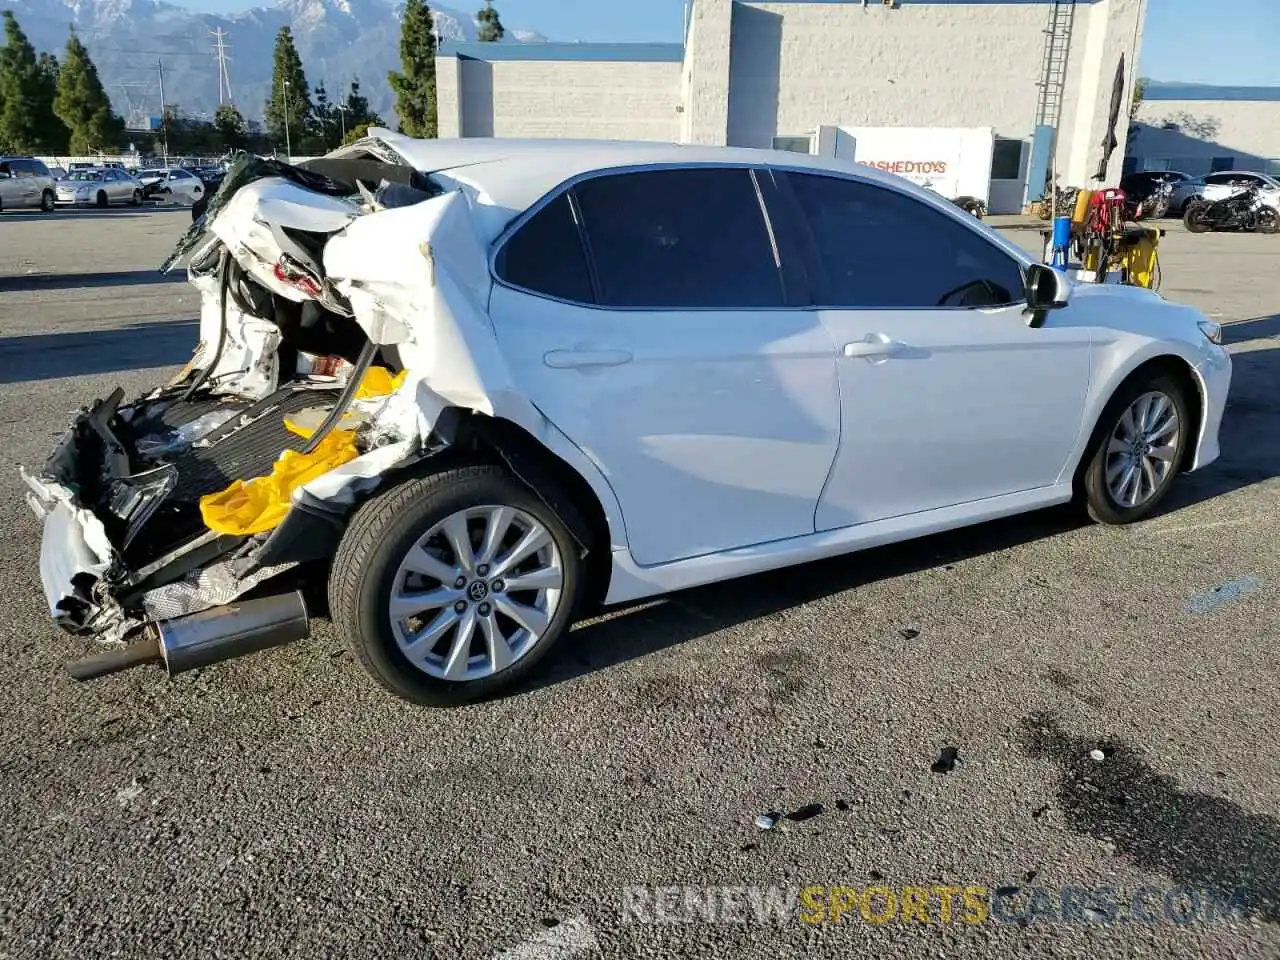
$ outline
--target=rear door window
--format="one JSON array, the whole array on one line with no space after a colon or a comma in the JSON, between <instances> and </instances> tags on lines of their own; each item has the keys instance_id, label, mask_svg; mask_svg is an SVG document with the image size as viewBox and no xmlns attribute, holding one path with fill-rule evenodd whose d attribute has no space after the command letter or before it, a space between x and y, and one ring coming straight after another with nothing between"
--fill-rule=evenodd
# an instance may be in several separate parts
<instances>
[{"instance_id":1,"label":"rear door window","mask_svg":"<svg viewBox=\"0 0 1280 960\"><path fill-rule=\"evenodd\" d=\"M620 308L675 309L759 309L785 306L783 285L771 235L750 170L743 168L695 168L606 174L581 182L574 189L598 284L600 304Z\"/></svg>"},{"instance_id":2,"label":"rear door window","mask_svg":"<svg viewBox=\"0 0 1280 960\"><path fill-rule=\"evenodd\" d=\"M507 283L540 294L574 302L587 303L594 302L592 282L579 228L568 194L562 193L542 207L515 232L500 249L495 265L498 278Z\"/></svg>"},{"instance_id":3,"label":"rear door window","mask_svg":"<svg viewBox=\"0 0 1280 960\"><path fill-rule=\"evenodd\" d=\"M1013 304L1024 300L1024 277L1018 261L962 222L902 192L862 181L788 172L787 177L811 237L814 261L811 267L816 303L823 306L859 309L894 308L934 309L951 307L972 308Z\"/></svg>"}]
</instances>

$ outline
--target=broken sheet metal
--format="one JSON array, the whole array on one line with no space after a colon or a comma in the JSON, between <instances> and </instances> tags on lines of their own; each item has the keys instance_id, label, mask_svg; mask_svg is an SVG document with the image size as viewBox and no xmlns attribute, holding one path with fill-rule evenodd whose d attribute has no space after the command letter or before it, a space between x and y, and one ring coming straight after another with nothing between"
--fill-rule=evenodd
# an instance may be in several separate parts
<instances>
[{"instance_id":1,"label":"broken sheet metal","mask_svg":"<svg viewBox=\"0 0 1280 960\"><path fill-rule=\"evenodd\" d=\"M400 358L409 375L399 395L410 396L421 386L448 404L471 409L488 415L504 417L540 434L543 419L513 382L485 311L491 283L485 252L472 223L470 205L459 190L407 207L388 210L359 219L329 241L324 253L325 274L351 304L356 320L375 343L400 346Z\"/></svg>"},{"instance_id":2,"label":"broken sheet metal","mask_svg":"<svg viewBox=\"0 0 1280 960\"><path fill-rule=\"evenodd\" d=\"M57 620L65 620L69 614L92 605L91 587L110 567L115 555L102 523L88 510L76 508L67 499L57 499L51 506L45 520L40 555L41 578L51 616Z\"/></svg>"}]
</instances>

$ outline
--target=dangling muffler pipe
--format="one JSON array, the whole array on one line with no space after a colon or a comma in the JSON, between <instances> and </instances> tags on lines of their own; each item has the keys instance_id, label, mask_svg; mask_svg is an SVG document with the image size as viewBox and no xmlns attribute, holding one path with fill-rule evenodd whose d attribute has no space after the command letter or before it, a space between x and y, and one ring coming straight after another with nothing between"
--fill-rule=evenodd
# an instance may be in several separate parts
<instances>
[{"instance_id":1,"label":"dangling muffler pipe","mask_svg":"<svg viewBox=\"0 0 1280 960\"><path fill-rule=\"evenodd\" d=\"M306 638L309 632L308 616L301 591L235 603L157 624L160 649L169 676Z\"/></svg>"},{"instance_id":2,"label":"dangling muffler pipe","mask_svg":"<svg viewBox=\"0 0 1280 960\"><path fill-rule=\"evenodd\" d=\"M309 635L308 615L301 591L288 594L237 602L176 619L160 621L150 626L148 636L119 649L112 650L66 665L74 679L86 681L147 663L162 662L169 676L303 639Z\"/></svg>"}]
</instances>

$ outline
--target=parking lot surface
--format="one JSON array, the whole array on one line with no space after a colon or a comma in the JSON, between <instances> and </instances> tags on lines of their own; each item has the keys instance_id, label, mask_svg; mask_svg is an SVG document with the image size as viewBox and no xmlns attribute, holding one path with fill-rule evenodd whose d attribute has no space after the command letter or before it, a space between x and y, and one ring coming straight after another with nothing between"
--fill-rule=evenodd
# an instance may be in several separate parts
<instances>
[{"instance_id":1,"label":"parking lot surface","mask_svg":"<svg viewBox=\"0 0 1280 960\"><path fill-rule=\"evenodd\" d=\"M17 464L40 465L76 407L121 386L133 395L173 374L195 346L197 298L180 273L164 279L153 271L190 221L186 210L0 215L0 579L5 595L0 647L0 958L195 957L772 957L788 956L1273 957L1280 953L1280 754L1275 731L1280 583L1280 237L1170 233L1163 244L1163 295L1195 305L1227 326L1236 368L1218 464L1182 480L1156 518L1128 529L1093 526L1060 509L672 596L582 623L515 696L463 709L427 712L389 698L364 675L323 617L308 642L168 680L151 668L77 686L61 666L88 649L48 623L37 575L38 523L21 501ZM961 917L870 923L855 905L838 923L700 917L653 907L651 887L981 887L1009 908L976 924ZM1113 888L1120 903L1146 889L1151 923L1096 908L1062 913L1063 888ZM1181 920L1197 905L1189 891L1243 891L1232 916L1214 920L1206 904L1185 924L1162 914L1168 891ZM805 809L770 832L756 828L759 814ZM1034 250L1034 228L1008 234Z\"/></svg>"}]
</instances>

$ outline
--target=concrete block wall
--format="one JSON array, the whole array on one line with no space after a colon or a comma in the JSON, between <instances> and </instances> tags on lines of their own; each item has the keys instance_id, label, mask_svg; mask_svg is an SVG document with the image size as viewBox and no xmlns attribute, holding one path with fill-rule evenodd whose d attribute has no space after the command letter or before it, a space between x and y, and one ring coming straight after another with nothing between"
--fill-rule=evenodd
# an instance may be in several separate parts
<instances>
[{"instance_id":1,"label":"concrete block wall","mask_svg":"<svg viewBox=\"0 0 1280 960\"><path fill-rule=\"evenodd\" d=\"M805 135L821 124L884 126L993 127L999 137L1030 141L1035 123L1049 3L902 3L896 7L874 4L805 2L740 2L732 5L727 143L767 148L774 136ZM1077 4L1057 153L1063 181L1084 184L1099 160L1116 61L1123 50L1131 80L1147 0L1099 0ZM1123 147L1112 160L1109 182L1119 180ZM695 51L706 57L709 43L703 34ZM719 5L720 0L694 0L694 8ZM1118 136L1123 145L1128 94ZM686 103L688 112L702 112L696 103Z\"/></svg>"},{"instance_id":2,"label":"concrete block wall","mask_svg":"<svg viewBox=\"0 0 1280 960\"><path fill-rule=\"evenodd\" d=\"M444 56L437 59L437 87L440 115L440 136L535 138L640 139L673 142L681 137L681 64L677 62L632 62L573 60L490 60ZM456 125L445 121L456 116Z\"/></svg>"},{"instance_id":3,"label":"concrete block wall","mask_svg":"<svg viewBox=\"0 0 1280 960\"><path fill-rule=\"evenodd\" d=\"M1213 99L1211 90L1205 92L1205 99L1145 99L1138 109L1139 128L1129 151L1142 170L1149 161L1170 161L1175 169L1194 175L1208 173L1214 158L1233 158L1235 169L1269 172L1280 177L1280 90L1279 86L1271 94L1272 99L1235 100ZM1167 121L1182 120L1181 114L1196 122L1192 129L1166 130L1161 127Z\"/></svg>"}]
</instances>

